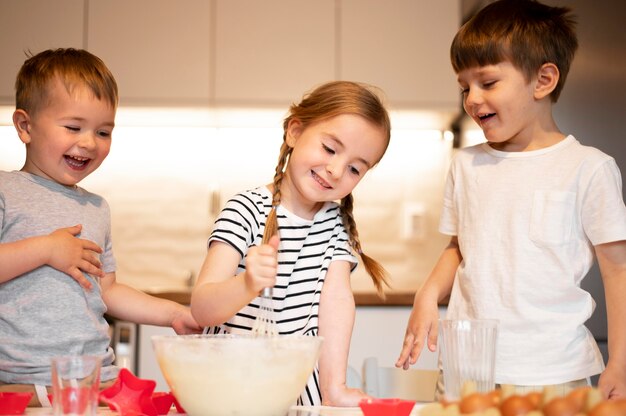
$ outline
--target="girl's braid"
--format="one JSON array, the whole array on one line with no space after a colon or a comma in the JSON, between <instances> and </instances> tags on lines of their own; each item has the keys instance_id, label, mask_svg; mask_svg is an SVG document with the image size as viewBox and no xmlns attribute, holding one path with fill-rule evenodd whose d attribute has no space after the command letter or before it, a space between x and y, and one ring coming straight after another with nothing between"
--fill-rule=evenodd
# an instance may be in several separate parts
<instances>
[{"instance_id":1,"label":"girl's braid","mask_svg":"<svg viewBox=\"0 0 626 416\"><path fill-rule=\"evenodd\" d=\"M288 146L286 140L283 140L280 151L279 159L275 171L275 175L273 181L274 187L273 191L272 206L271 210L266 221L262 242L264 244L268 243L272 236L278 233L278 226L276 213L276 209L280 203L281 197L280 187L284 176L284 170L288 157L291 153L292 148Z\"/></svg>"},{"instance_id":2,"label":"girl's braid","mask_svg":"<svg viewBox=\"0 0 626 416\"><path fill-rule=\"evenodd\" d=\"M388 278L388 274L382 265L372 258L364 254L361 245L355 221L353 217L353 197L351 193L342 199L340 207L344 226L349 237L353 249L358 253L362 260L366 270L371 277L378 294L382 298L384 298L383 284L389 287Z\"/></svg>"}]
</instances>

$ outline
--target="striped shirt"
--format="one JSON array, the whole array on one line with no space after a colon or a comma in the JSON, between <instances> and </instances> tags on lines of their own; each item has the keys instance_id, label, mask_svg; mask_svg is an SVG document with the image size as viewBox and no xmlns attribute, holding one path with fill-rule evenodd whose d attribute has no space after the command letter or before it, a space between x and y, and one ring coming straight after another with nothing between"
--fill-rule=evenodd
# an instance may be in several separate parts
<instances>
[{"instance_id":1,"label":"striped shirt","mask_svg":"<svg viewBox=\"0 0 626 416\"><path fill-rule=\"evenodd\" d=\"M273 289L274 318L280 335L293 334L318 336L318 312L320 297L327 270L331 262L339 260L351 262L356 267L357 259L353 256L337 202L327 202L316 214L312 220L301 219L280 205L277 210L278 227L280 236L277 282ZM261 244L266 219L271 209L272 194L265 186L238 194L229 200L217 219L208 243L219 241L228 244L241 254L237 275L245 270L245 257L249 247ZM257 297L224 324L206 329L209 334L224 333L241 334L250 332L258 314L261 298ZM305 390L298 401L299 405L321 405L318 368L316 367L308 382Z\"/></svg>"}]
</instances>

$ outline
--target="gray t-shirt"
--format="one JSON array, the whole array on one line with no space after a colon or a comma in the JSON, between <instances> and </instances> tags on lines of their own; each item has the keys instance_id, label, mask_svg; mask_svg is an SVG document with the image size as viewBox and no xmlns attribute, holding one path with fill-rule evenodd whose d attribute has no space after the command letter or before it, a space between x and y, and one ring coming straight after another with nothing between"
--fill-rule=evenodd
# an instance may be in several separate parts
<instances>
[{"instance_id":1,"label":"gray t-shirt","mask_svg":"<svg viewBox=\"0 0 626 416\"><path fill-rule=\"evenodd\" d=\"M116 377L118 369L112 365L114 356L111 348L107 322L104 318L106 308L101 295L99 284L92 276L84 275L94 283L91 291L83 288L71 277L49 266L44 265L0 285L0 382L8 383L50 385L50 363L53 356L87 354L100 356L102 360L101 380L109 380ZM110 232L110 213L108 205L104 199L79 187L68 187L34 175L19 171L7 172L0 171L0 244L48 234L58 229L82 224L82 232L77 237L93 241L104 250L100 257L105 273L116 271Z\"/></svg>"}]
</instances>

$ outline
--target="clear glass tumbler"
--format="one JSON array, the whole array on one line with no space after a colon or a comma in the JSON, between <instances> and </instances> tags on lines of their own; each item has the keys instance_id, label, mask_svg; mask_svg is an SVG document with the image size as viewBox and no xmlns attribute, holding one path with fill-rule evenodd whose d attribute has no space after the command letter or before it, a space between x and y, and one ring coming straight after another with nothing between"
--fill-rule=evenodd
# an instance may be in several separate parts
<instances>
[{"instance_id":1,"label":"clear glass tumbler","mask_svg":"<svg viewBox=\"0 0 626 416\"><path fill-rule=\"evenodd\" d=\"M55 416L63 415L82 416L95 416L97 412L100 377L101 361L99 357L83 355L84 356L66 356L53 358L51 365L53 392L52 404Z\"/></svg>"},{"instance_id":2,"label":"clear glass tumbler","mask_svg":"<svg viewBox=\"0 0 626 416\"><path fill-rule=\"evenodd\" d=\"M495 369L496 347L498 328L498 320L484 319L486 320L439 320L439 330L441 341L441 354L442 360L445 398L450 401L455 401L460 399L463 387L466 383L470 382L474 384L477 392L489 392L495 388Z\"/></svg>"}]
</instances>

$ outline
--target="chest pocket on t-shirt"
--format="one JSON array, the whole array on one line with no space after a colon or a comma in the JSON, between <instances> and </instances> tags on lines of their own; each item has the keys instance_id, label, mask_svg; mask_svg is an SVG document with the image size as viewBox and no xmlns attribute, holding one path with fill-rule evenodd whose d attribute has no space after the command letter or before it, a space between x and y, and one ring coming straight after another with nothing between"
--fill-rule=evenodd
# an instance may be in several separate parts
<instances>
[{"instance_id":1,"label":"chest pocket on t-shirt","mask_svg":"<svg viewBox=\"0 0 626 416\"><path fill-rule=\"evenodd\" d=\"M530 226L530 238L535 244L543 246L551 246L567 244L571 237L575 219L575 210L576 194L572 192L558 191L535 191L532 208Z\"/></svg>"}]
</instances>

